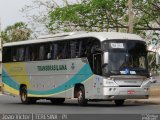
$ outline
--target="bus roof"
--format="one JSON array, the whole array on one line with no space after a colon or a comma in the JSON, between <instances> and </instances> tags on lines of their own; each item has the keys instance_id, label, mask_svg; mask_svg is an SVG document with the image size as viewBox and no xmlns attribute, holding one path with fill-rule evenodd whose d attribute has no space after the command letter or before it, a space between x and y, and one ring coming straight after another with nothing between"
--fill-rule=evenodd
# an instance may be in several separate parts
<instances>
[{"instance_id":1,"label":"bus roof","mask_svg":"<svg viewBox=\"0 0 160 120\"><path fill-rule=\"evenodd\" d=\"M93 37L99 39L101 42L105 40L123 39L130 40L137 40L144 41L140 36L133 34L126 33L114 32L87 32L89 33L85 32L68 32L64 33L61 33L53 35L49 35L42 37L39 38L34 40L19 41L17 42L7 43L3 44L4 48L6 46L11 46L24 45L28 44L41 43L55 41L59 41L71 39L80 38Z\"/></svg>"}]
</instances>

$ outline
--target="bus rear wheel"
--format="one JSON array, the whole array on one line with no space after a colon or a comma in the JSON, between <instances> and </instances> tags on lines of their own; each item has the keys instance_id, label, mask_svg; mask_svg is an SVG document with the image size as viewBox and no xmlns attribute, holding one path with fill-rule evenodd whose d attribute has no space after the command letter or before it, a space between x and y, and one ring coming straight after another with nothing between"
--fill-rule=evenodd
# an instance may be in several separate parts
<instances>
[{"instance_id":1,"label":"bus rear wheel","mask_svg":"<svg viewBox=\"0 0 160 120\"><path fill-rule=\"evenodd\" d=\"M66 98L54 98L50 99L51 103L54 104L60 104L64 103L65 99Z\"/></svg>"},{"instance_id":2,"label":"bus rear wheel","mask_svg":"<svg viewBox=\"0 0 160 120\"><path fill-rule=\"evenodd\" d=\"M24 86L20 88L20 95L21 101L23 104L27 104L36 103L36 99L28 97L27 92L27 88L28 87Z\"/></svg>"},{"instance_id":3,"label":"bus rear wheel","mask_svg":"<svg viewBox=\"0 0 160 120\"><path fill-rule=\"evenodd\" d=\"M122 106L123 105L125 100L115 100L116 107L117 106Z\"/></svg>"},{"instance_id":4,"label":"bus rear wheel","mask_svg":"<svg viewBox=\"0 0 160 120\"><path fill-rule=\"evenodd\" d=\"M78 103L80 106L84 106L87 105L88 100L86 99L85 98L85 91L83 86L80 86L77 93Z\"/></svg>"}]
</instances>

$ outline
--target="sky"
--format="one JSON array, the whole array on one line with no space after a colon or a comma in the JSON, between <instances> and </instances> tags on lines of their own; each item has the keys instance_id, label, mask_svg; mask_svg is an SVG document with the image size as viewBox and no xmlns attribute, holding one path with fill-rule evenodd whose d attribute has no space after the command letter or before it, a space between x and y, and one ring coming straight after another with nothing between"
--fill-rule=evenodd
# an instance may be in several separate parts
<instances>
[{"instance_id":1,"label":"sky","mask_svg":"<svg viewBox=\"0 0 160 120\"><path fill-rule=\"evenodd\" d=\"M23 17L25 15L21 12L19 11L27 4L31 4L32 2L32 0L0 0L0 14L1 24L1 28L2 30L8 26L8 25L12 25L13 24L16 22L22 21L26 21L28 20Z\"/></svg>"},{"instance_id":2,"label":"sky","mask_svg":"<svg viewBox=\"0 0 160 120\"><path fill-rule=\"evenodd\" d=\"M27 20L24 16L26 15L20 11L25 5L31 5L33 0L0 0L0 15L1 25L1 29L3 30L9 25L11 25L17 22L18 22L22 21L27 22ZM75 2L77 0L70 0L71 2ZM61 0L55 0L58 2Z\"/></svg>"}]
</instances>

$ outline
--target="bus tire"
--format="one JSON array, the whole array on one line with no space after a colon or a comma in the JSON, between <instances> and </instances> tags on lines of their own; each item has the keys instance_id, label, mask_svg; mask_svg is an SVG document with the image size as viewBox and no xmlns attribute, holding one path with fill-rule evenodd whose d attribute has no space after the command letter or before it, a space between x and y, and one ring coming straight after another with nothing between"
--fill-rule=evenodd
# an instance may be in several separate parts
<instances>
[{"instance_id":1,"label":"bus tire","mask_svg":"<svg viewBox=\"0 0 160 120\"><path fill-rule=\"evenodd\" d=\"M20 94L21 102L24 104L31 104L36 103L36 99L28 97L27 92L27 87L26 86L22 86L20 90Z\"/></svg>"},{"instance_id":2,"label":"bus tire","mask_svg":"<svg viewBox=\"0 0 160 120\"><path fill-rule=\"evenodd\" d=\"M83 106L87 105L88 100L86 99L85 98L85 91L83 86L80 86L77 93L78 95L77 96L78 100L78 104L81 106Z\"/></svg>"},{"instance_id":3,"label":"bus tire","mask_svg":"<svg viewBox=\"0 0 160 120\"><path fill-rule=\"evenodd\" d=\"M64 103L65 99L66 98L54 98L50 99L51 103L54 104L60 104Z\"/></svg>"},{"instance_id":4,"label":"bus tire","mask_svg":"<svg viewBox=\"0 0 160 120\"><path fill-rule=\"evenodd\" d=\"M122 106L124 104L124 100L115 100L116 107L117 106Z\"/></svg>"}]
</instances>

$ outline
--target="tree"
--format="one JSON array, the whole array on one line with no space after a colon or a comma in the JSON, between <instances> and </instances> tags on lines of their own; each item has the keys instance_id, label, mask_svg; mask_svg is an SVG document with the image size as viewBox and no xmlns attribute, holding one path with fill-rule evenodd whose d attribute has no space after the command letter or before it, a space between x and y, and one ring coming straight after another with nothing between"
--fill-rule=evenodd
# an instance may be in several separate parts
<instances>
[{"instance_id":1,"label":"tree","mask_svg":"<svg viewBox=\"0 0 160 120\"><path fill-rule=\"evenodd\" d=\"M96 0L80 0L75 3L68 2L71 0L60 0L63 1L63 5L57 3L53 0L34 0L32 5L26 5L22 10L26 15L30 21L29 25L30 24L35 32L37 28L40 32L40 34L46 33L55 33L65 31L78 31L82 30L87 31L113 31L128 32L128 0L100 0L102 1ZM160 34L156 31L160 31L160 15L159 17L160 5L159 0L134 0L133 3L133 7L134 29L134 33L141 35L142 37L148 41L148 43L152 43L155 41L155 37L151 37L157 34L156 40L159 42L159 38ZM33 12L33 11L37 11L38 12Z\"/></svg>"},{"instance_id":2,"label":"tree","mask_svg":"<svg viewBox=\"0 0 160 120\"><path fill-rule=\"evenodd\" d=\"M71 0L62 0L58 2L63 2L63 5L57 3L53 0L34 0L32 5L25 6L22 10L26 15L32 22L29 23L36 28L34 30L37 28L42 32L39 33L45 33L41 31L44 31L48 33L55 33L65 31L78 31L82 30L87 31L113 31L128 32L128 0L80 0L75 3L68 2ZM134 33L141 35L142 37L148 41L148 43L152 43L152 40L155 41L154 34L158 34L158 37L156 37L157 42L160 34L156 31L160 31L160 18L159 13L160 9L159 0L134 0L133 3L133 7L134 29ZM37 10L36 14L32 14L32 12Z\"/></svg>"},{"instance_id":3,"label":"tree","mask_svg":"<svg viewBox=\"0 0 160 120\"><path fill-rule=\"evenodd\" d=\"M82 0L82 2L81 3L73 4L69 4L67 1L65 6L63 7L58 7L51 11L49 17L50 21L48 25L48 27L51 31L58 30L58 29L63 31L67 30L71 31L73 30L77 30L82 29L80 30L95 31L111 31L109 30L123 31L127 32L128 28L128 10L127 1L129 0L100 0L102 1L96 0L92 0L86 1L88 0ZM143 30L156 30L160 31L160 23L159 18L160 20L159 11L160 7L159 6L159 0L134 0L133 4L134 22L134 33L140 33L140 32L144 33Z\"/></svg>"},{"instance_id":4,"label":"tree","mask_svg":"<svg viewBox=\"0 0 160 120\"><path fill-rule=\"evenodd\" d=\"M21 10L21 12L26 16L24 17L28 18L28 23L33 31L34 31L34 36L36 36L40 34L45 34L50 32L46 26L47 26L49 21L48 16L49 12L53 11L54 9L55 8L59 6L55 1L56 0L33 0L31 5L25 5Z\"/></svg>"},{"instance_id":5,"label":"tree","mask_svg":"<svg viewBox=\"0 0 160 120\"><path fill-rule=\"evenodd\" d=\"M8 42L21 41L29 39L31 36L32 31L28 28L26 23L22 22L18 22L13 25L8 26L5 30L1 32L1 37L3 42Z\"/></svg>"}]
</instances>

